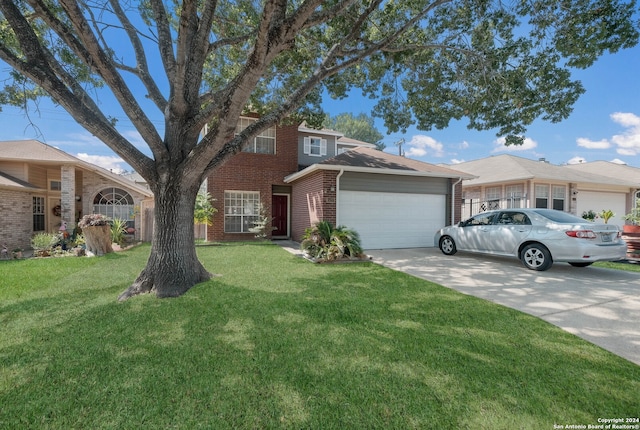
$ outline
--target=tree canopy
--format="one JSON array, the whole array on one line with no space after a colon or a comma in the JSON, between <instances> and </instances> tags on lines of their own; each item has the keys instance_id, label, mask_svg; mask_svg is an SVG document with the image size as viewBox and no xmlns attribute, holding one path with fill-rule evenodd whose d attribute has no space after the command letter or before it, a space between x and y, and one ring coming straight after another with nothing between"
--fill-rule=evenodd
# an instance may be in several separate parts
<instances>
[{"instance_id":1,"label":"tree canopy","mask_svg":"<svg viewBox=\"0 0 640 430\"><path fill-rule=\"evenodd\" d=\"M159 296L176 296L210 276L197 260L193 243L193 208L200 183L260 131L287 119L319 126L323 122L322 97L345 98L354 87L377 101L373 114L382 117L389 131L403 130L413 123L423 130L446 127L451 119L468 118L471 129L495 129L513 144L536 117L557 122L568 116L583 87L571 79L571 69L589 67L601 54L633 46L639 41L636 0L527 0L511 2L492 0L265 0L172 1L150 0L123 2L115 0L0 0L0 60L13 69L0 92L0 102L27 107L27 102L46 95L65 109L77 122L111 148L146 179L156 199L154 239L149 264L122 298L141 292L156 291ZM123 114L129 119L149 148L141 150L119 129L114 118ZM238 117L248 109L260 114L259 120L235 134ZM103 100L116 101L121 111L103 111ZM161 127L153 120L161 117Z\"/></svg>"},{"instance_id":2,"label":"tree canopy","mask_svg":"<svg viewBox=\"0 0 640 430\"><path fill-rule=\"evenodd\" d=\"M327 115L324 124L325 127L343 133L347 137L376 145L377 149L382 150L386 147L381 141L383 136L376 128L373 118L362 112L356 116L351 113L342 113L332 117Z\"/></svg>"}]
</instances>

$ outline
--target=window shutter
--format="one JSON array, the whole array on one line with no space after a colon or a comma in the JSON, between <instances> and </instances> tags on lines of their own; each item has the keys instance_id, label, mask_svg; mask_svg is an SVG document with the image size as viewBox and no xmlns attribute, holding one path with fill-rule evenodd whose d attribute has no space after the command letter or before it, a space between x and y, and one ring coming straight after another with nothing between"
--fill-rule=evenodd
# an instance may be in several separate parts
<instances>
[{"instance_id":1,"label":"window shutter","mask_svg":"<svg viewBox=\"0 0 640 430\"><path fill-rule=\"evenodd\" d=\"M327 140L325 139L321 139L320 151L320 155L322 156L326 156L327 154Z\"/></svg>"},{"instance_id":2,"label":"window shutter","mask_svg":"<svg viewBox=\"0 0 640 430\"><path fill-rule=\"evenodd\" d=\"M304 137L304 142L303 153L308 155L311 151L311 141L310 137Z\"/></svg>"}]
</instances>

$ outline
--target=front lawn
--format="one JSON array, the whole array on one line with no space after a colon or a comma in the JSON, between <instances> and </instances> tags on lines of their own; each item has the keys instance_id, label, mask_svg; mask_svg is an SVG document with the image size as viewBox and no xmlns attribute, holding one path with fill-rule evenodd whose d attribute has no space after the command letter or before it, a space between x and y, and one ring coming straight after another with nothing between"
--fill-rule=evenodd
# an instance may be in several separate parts
<instances>
[{"instance_id":1,"label":"front lawn","mask_svg":"<svg viewBox=\"0 0 640 430\"><path fill-rule=\"evenodd\" d=\"M370 263L314 265L270 244L231 244L198 248L201 259L210 271L223 275L199 285L180 298L159 300L145 295L119 304L116 299L143 267L149 252L148 245L98 258L58 258L0 262L0 429L191 429L200 428L425 429L552 429L554 425L598 425L598 418L637 417L640 404L640 367L536 318Z\"/></svg>"}]
</instances>

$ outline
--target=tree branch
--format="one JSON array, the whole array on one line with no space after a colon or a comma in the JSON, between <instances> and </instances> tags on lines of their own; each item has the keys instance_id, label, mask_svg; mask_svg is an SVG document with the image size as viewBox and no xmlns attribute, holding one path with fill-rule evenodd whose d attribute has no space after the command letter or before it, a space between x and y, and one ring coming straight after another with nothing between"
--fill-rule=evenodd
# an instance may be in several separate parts
<instances>
[{"instance_id":1,"label":"tree branch","mask_svg":"<svg viewBox=\"0 0 640 430\"><path fill-rule=\"evenodd\" d=\"M137 64L136 68L130 68L120 67L124 70L127 70L139 77L141 81L147 89L149 96L154 102L162 113L165 109L168 102L161 92L150 74L145 52L137 31L122 9L119 1L114 0L110 0L114 12L116 16L120 21L130 40L134 50Z\"/></svg>"}]
</instances>

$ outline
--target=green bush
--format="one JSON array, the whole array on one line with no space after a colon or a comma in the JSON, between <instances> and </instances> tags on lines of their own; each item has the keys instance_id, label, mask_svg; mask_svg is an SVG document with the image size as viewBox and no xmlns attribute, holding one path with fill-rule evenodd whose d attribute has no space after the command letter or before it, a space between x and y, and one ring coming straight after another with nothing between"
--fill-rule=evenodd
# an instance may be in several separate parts
<instances>
[{"instance_id":1,"label":"green bush","mask_svg":"<svg viewBox=\"0 0 640 430\"><path fill-rule=\"evenodd\" d=\"M322 260L337 260L343 258L351 258L360 257L363 251L360 242L359 233L344 226L333 227L331 223L327 221L320 221L313 226L306 229L301 244L301 250L312 258Z\"/></svg>"},{"instance_id":2,"label":"green bush","mask_svg":"<svg viewBox=\"0 0 640 430\"><path fill-rule=\"evenodd\" d=\"M31 239L31 247L33 248L35 256L42 256L49 255L52 251L55 246L59 244L60 238L58 235L50 233L36 233Z\"/></svg>"},{"instance_id":3,"label":"green bush","mask_svg":"<svg viewBox=\"0 0 640 430\"><path fill-rule=\"evenodd\" d=\"M127 225L127 221L120 219L115 218L111 222L111 238L112 242L121 245L124 243Z\"/></svg>"}]
</instances>

